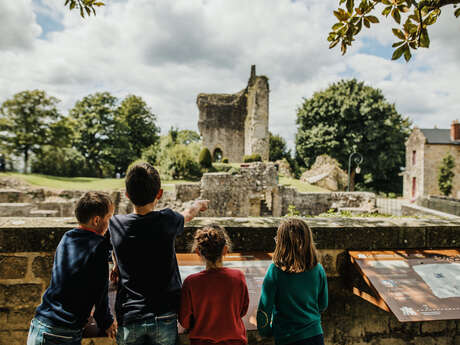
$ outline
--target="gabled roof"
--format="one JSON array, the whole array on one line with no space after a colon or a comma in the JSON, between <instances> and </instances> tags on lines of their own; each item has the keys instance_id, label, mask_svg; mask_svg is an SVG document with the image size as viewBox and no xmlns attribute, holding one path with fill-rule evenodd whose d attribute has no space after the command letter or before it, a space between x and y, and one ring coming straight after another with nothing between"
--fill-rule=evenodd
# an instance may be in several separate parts
<instances>
[{"instance_id":1,"label":"gabled roof","mask_svg":"<svg viewBox=\"0 0 460 345\"><path fill-rule=\"evenodd\" d=\"M431 129L420 129L427 141L427 144L445 144L460 145L460 141L452 141L451 138L450 133L450 129L440 129L435 128Z\"/></svg>"}]
</instances>

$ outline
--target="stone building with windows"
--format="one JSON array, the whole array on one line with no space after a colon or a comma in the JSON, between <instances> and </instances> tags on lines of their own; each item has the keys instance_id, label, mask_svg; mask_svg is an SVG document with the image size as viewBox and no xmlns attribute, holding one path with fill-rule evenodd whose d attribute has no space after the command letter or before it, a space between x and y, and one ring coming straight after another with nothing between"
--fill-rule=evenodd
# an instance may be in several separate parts
<instances>
[{"instance_id":1,"label":"stone building with windows","mask_svg":"<svg viewBox=\"0 0 460 345\"><path fill-rule=\"evenodd\" d=\"M403 175L403 195L405 199L414 200L418 197L429 195L442 195L439 189L438 184L439 168L442 163L442 159L449 153L453 156L455 163L453 185L452 191L450 196L458 198L460 193L460 122L454 121L451 125L451 129L422 129L415 127L406 142L406 166Z\"/></svg>"},{"instance_id":2,"label":"stone building with windows","mask_svg":"<svg viewBox=\"0 0 460 345\"><path fill-rule=\"evenodd\" d=\"M269 157L269 135L268 131L269 107L269 89L268 78L264 76L257 76L255 67L253 64L247 87L236 94L210 94L200 93L197 97L197 105L199 109L199 117L198 126L203 141L203 145L209 149L214 161L219 161L225 157L231 162L242 162L245 155L260 154L262 160L267 161Z\"/></svg>"}]
</instances>

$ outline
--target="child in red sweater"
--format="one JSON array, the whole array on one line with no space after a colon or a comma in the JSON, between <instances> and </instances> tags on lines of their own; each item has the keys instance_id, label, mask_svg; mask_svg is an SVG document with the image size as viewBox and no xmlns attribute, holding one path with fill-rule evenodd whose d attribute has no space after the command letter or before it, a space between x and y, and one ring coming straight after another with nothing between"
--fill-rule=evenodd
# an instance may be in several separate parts
<instances>
[{"instance_id":1,"label":"child in red sweater","mask_svg":"<svg viewBox=\"0 0 460 345\"><path fill-rule=\"evenodd\" d=\"M193 250L206 262L206 270L193 274L186 278L183 284L179 317L180 324L189 331L190 345L214 345L218 344L233 345L242 345L247 344L246 333L242 318L247 312L249 303L248 291L244 275L240 270L223 267L222 258L227 252L231 245L229 237L223 228L217 225L210 225L196 232L194 236Z\"/></svg>"}]
</instances>

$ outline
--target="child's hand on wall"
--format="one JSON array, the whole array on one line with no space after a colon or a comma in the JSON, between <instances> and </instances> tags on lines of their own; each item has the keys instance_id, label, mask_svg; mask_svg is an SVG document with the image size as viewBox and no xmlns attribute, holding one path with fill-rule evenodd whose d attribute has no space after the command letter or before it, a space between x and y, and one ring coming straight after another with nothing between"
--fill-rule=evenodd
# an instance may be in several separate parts
<instances>
[{"instance_id":1,"label":"child's hand on wall","mask_svg":"<svg viewBox=\"0 0 460 345\"><path fill-rule=\"evenodd\" d=\"M118 325L116 320L114 320L114 322L112 324L105 332L109 338L115 339L117 331Z\"/></svg>"}]
</instances>

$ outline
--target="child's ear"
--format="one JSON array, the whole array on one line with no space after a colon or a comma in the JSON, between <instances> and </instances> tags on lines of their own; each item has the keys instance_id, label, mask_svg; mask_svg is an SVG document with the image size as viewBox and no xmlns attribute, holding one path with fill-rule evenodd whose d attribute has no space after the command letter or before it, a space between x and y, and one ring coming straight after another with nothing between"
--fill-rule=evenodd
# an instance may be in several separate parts
<instances>
[{"instance_id":1,"label":"child's ear","mask_svg":"<svg viewBox=\"0 0 460 345\"><path fill-rule=\"evenodd\" d=\"M96 228L100 225L101 219L102 218L98 216L94 216L94 217L90 219L90 222L92 226Z\"/></svg>"},{"instance_id":2,"label":"child's ear","mask_svg":"<svg viewBox=\"0 0 460 345\"><path fill-rule=\"evenodd\" d=\"M159 190L155 198L157 200L161 199L161 198L163 194L163 189L159 189Z\"/></svg>"},{"instance_id":3,"label":"child's ear","mask_svg":"<svg viewBox=\"0 0 460 345\"><path fill-rule=\"evenodd\" d=\"M225 245L222 251L222 256L224 256L228 253L228 249L229 249L227 245Z\"/></svg>"},{"instance_id":4,"label":"child's ear","mask_svg":"<svg viewBox=\"0 0 460 345\"><path fill-rule=\"evenodd\" d=\"M194 252L199 256L200 256L200 253L197 247Z\"/></svg>"}]
</instances>

